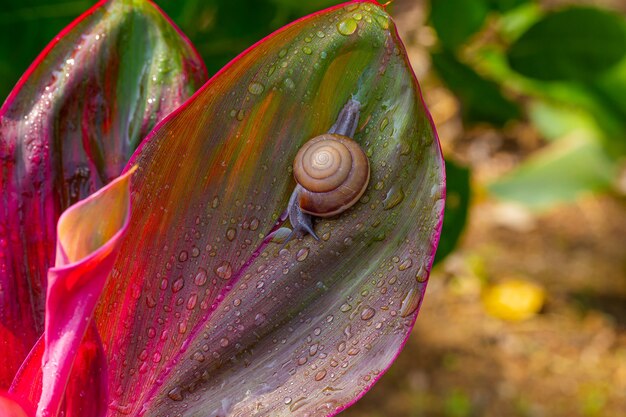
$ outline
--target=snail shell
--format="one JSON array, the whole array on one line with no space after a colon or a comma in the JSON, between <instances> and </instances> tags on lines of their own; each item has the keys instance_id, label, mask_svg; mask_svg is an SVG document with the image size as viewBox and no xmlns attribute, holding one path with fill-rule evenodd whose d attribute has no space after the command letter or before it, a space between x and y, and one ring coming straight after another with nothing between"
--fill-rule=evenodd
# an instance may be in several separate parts
<instances>
[{"instance_id":1,"label":"snail shell","mask_svg":"<svg viewBox=\"0 0 626 417\"><path fill-rule=\"evenodd\" d=\"M370 176L369 160L359 144L345 136L327 133L313 138L304 144L297 153L293 164L295 178L301 188L298 198L300 207L303 212L319 217L331 217L346 210L357 202L364 192L368 184Z\"/></svg>"}]
</instances>

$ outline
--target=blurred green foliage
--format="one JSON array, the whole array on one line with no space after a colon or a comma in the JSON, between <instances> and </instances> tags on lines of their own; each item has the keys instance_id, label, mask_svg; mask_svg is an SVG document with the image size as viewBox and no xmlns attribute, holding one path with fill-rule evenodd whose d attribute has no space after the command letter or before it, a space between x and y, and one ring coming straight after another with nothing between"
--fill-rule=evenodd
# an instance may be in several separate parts
<instances>
[{"instance_id":1,"label":"blurred green foliage","mask_svg":"<svg viewBox=\"0 0 626 417\"><path fill-rule=\"evenodd\" d=\"M536 209L550 208L556 203L571 201L588 192L616 191L617 176L626 156L626 20L619 13L595 7L575 6L548 9L544 3L527 0L496 1L490 0L461 1L435 0L431 3L430 22L440 40L431 51L434 68L440 78L460 101L465 125L485 123L500 127L513 120L531 123L546 140L546 145L509 174L491 184L489 188L495 196L516 201Z\"/></svg>"}]
</instances>

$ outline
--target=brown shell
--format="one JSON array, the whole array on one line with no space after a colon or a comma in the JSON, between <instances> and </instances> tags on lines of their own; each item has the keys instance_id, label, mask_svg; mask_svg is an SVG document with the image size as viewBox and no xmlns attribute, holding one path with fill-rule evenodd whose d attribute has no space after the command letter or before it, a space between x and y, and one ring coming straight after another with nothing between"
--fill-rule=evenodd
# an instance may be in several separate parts
<instances>
[{"instance_id":1,"label":"brown shell","mask_svg":"<svg viewBox=\"0 0 626 417\"><path fill-rule=\"evenodd\" d=\"M299 194L299 204L303 212L320 217L331 217L346 210L357 202L364 192L368 184L370 175L369 162L362 148L354 141L348 137L336 134L323 134L310 140L303 145L296 155L293 166L295 179L303 190Z\"/></svg>"}]
</instances>

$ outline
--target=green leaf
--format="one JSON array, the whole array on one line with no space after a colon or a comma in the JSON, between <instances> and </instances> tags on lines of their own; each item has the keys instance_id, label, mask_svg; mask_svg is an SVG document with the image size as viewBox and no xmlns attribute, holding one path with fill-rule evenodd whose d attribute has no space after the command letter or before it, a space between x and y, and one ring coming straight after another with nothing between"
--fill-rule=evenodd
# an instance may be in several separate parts
<instances>
[{"instance_id":1,"label":"green leaf","mask_svg":"<svg viewBox=\"0 0 626 417\"><path fill-rule=\"evenodd\" d=\"M470 189L470 172L468 168L463 167L448 159L445 163L446 165L446 203L441 236L436 256L434 262L436 264L442 260L454 250L465 228L471 194Z\"/></svg>"},{"instance_id":2,"label":"green leaf","mask_svg":"<svg viewBox=\"0 0 626 417\"><path fill-rule=\"evenodd\" d=\"M555 142L528 160L510 174L490 185L489 189L498 197L519 202L535 209L546 209L558 203L570 202L587 193L607 191L611 188L617 171L615 162L607 155L598 141L592 140L585 136L573 135Z\"/></svg>"},{"instance_id":3,"label":"green leaf","mask_svg":"<svg viewBox=\"0 0 626 417\"><path fill-rule=\"evenodd\" d=\"M481 28L487 16L489 10L484 0L433 0L431 3L430 20L442 44L451 49L456 49Z\"/></svg>"},{"instance_id":4,"label":"green leaf","mask_svg":"<svg viewBox=\"0 0 626 417\"><path fill-rule=\"evenodd\" d=\"M524 33L508 50L508 59L513 69L527 76L543 80L564 80L589 79L607 70L619 62L626 54L626 28L623 18L615 13L600 9L585 7L574 7L548 14Z\"/></svg>"},{"instance_id":5,"label":"green leaf","mask_svg":"<svg viewBox=\"0 0 626 417\"><path fill-rule=\"evenodd\" d=\"M478 74L470 67L461 62L450 51L443 51L432 55L433 65L438 74L446 84L457 96L461 102L463 115L466 120L474 122L488 122L498 125L502 125L509 120L520 117L520 110L515 103L503 96L497 83L484 78Z\"/></svg>"}]
</instances>

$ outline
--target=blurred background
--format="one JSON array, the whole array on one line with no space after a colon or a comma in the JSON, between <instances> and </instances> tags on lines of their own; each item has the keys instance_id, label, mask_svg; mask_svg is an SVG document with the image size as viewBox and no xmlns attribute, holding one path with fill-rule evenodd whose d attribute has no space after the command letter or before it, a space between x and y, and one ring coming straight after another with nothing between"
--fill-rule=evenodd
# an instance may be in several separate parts
<instances>
[{"instance_id":1,"label":"blurred background","mask_svg":"<svg viewBox=\"0 0 626 417\"><path fill-rule=\"evenodd\" d=\"M473 416L616 416L626 416L626 4L621 0L563 1L559 0L396 0L389 5L438 130L447 163L448 191L444 232L422 310L406 348L384 378L359 402L341 415L352 417ZM211 74L264 35L303 15L340 2L330 0L156 0L197 46ZM0 10L0 95L5 97L34 58L59 31L94 2L90 1L3 0Z\"/></svg>"}]
</instances>

